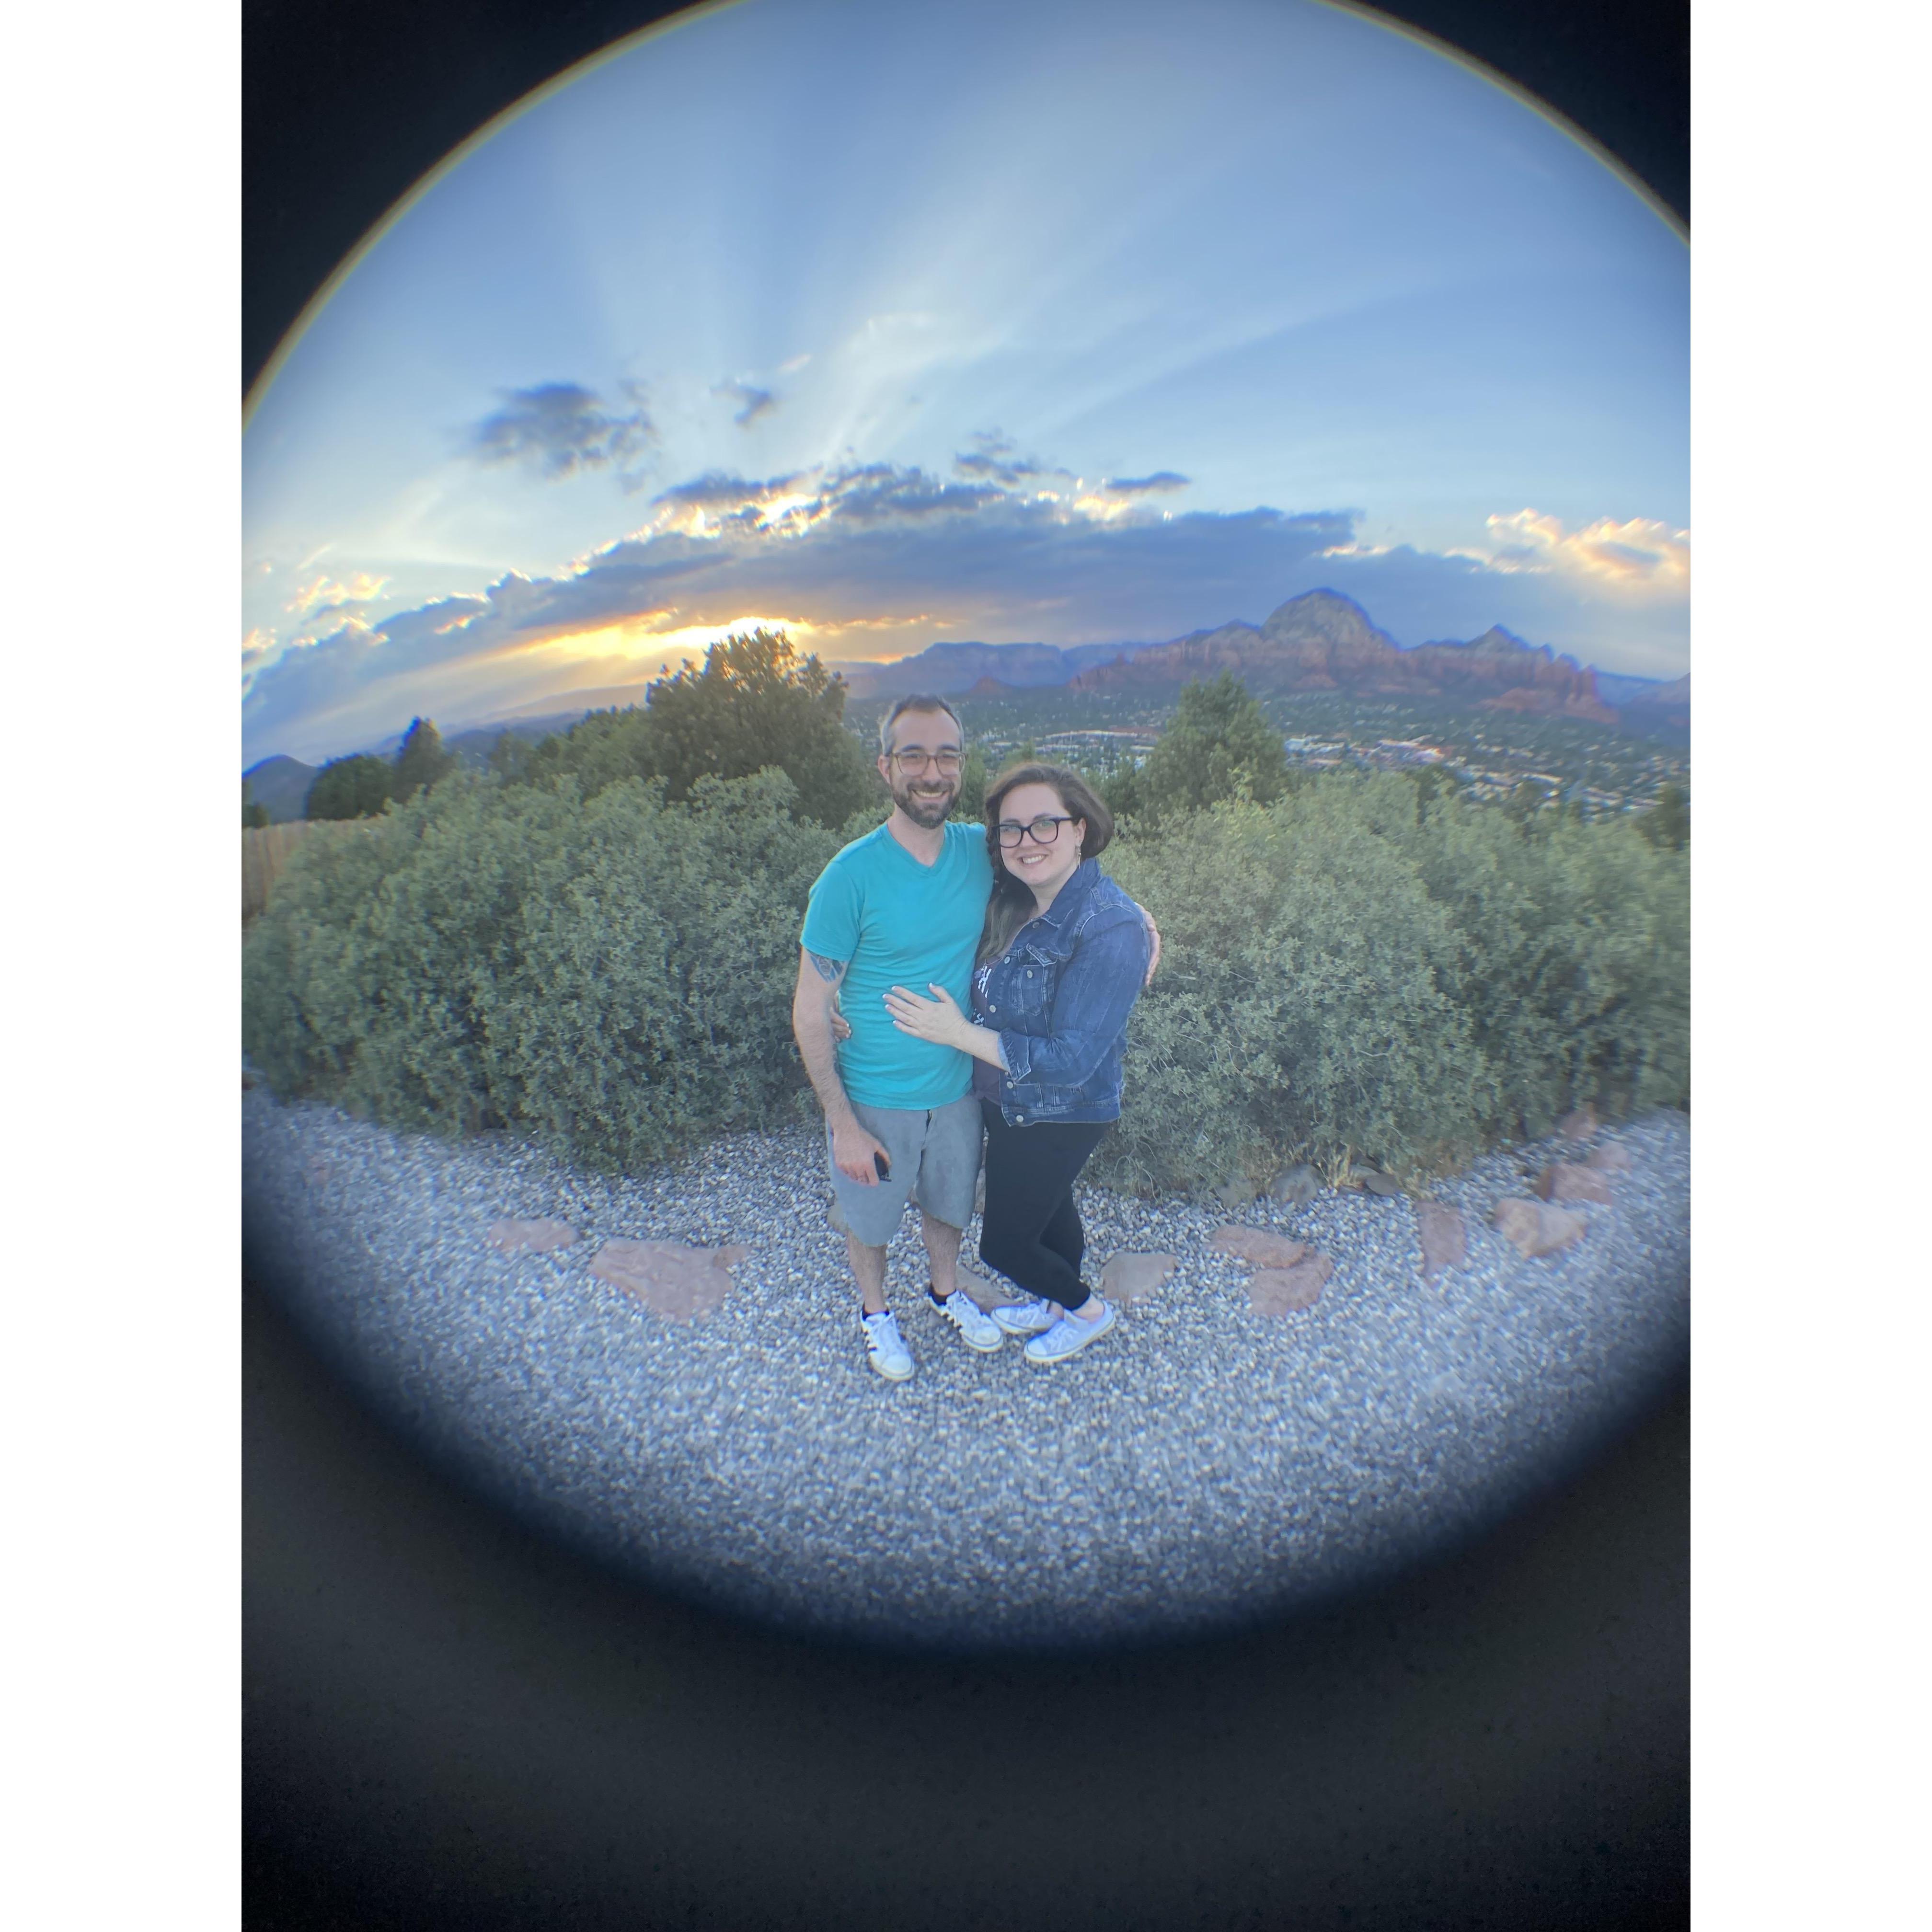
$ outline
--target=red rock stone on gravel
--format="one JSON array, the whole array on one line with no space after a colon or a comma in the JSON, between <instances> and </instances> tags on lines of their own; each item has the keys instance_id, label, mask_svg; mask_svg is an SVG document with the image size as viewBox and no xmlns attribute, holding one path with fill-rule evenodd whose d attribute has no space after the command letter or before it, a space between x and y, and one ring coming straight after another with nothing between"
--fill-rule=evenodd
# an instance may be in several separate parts
<instances>
[{"instance_id":1,"label":"red rock stone on gravel","mask_svg":"<svg viewBox=\"0 0 1932 1932\"><path fill-rule=\"evenodd\" d=\"M1527 1258L1552 1253L1575 1242L1587 1231L1586 1217L1576 1211L1521 1198L1509 1198L1498 1202L1492 1215L1493 1223Z\"/></svg>"},{"instance_id":2,"label":"red rock stone on gravel","mask_svg":"<svg viewBox=\"0 0 1932 1932\"><path fill-rule=\"evenodd\" d=\"M1567 1115L1558 1124L1557 1132L1560 1138L1574 1142L1592 1140L1600 1130L1600 1124L1592 1105L1586 1103Z\"/></svg>"},{"instance_id":3,"label":"red rock stone on gravel","mask_svg":"<svg viewBox=\"0 0 1932 1932\"><path fill-rule=\"evenodd\" d=\"M1327 1256L1313 1252L1304 1259L1288 1268L1262 1268L1252 1276L1248 1284L1251 1310L1259 1316L1280 1316L1313 1306L1332 1272L1333 1263Z\"/></svg>"},{"instance_id":4,"label":"red rock stone on gravel","mask_svg":"<svg viewBox=\"0 0 1932 1932\"><path fill-rule=\"evenodd\" d=\"M1240 1257L1257 1266L1285 1269L1292 1268L1301 1262L1309 1252L1307 1245L1271 1231L1230 1223L1219 1228L1210 1239L1210 1248Z\"/></svg>"},{"instance_id":5,"label":"red rock stone on gravel","mask_svg":"<svg viewBox=\"0 0 1932 1932\"><path fill-rule=\"evenodd\" d=\"M1102 1270L1099 1288L1105 1298L1124 1308L1132 1308L1147 1302L1179 1266L1178 1257L1168 1253L1135 1253L1123 1252L1112 1256Z\"/></svg>"},{"instance_id":6,"label":"red rock stone on gravel","mask_svg":"<svg viewBox=\"0 0 1932 1932\"><path fill-rule=\"evenodd\" d=\"M506 1218L497 1220L490 1228L488 1238L492 1244L507 1252L544 1253L574 1245L580 1238L578 1231L566 1223L552 1220Z\"/></svg>"},{"instance_id":7,"label":"red rock stone on gravel","mask_svg":"<svg viewBox=\"0 0 1932 1932\"><path fill-rule=\"evenodd\" d=\"M1455 1208L1442 1203L1425 1200L1418 1204L1418 1220L1422 1256L1422 1272L1426 1278L1447 1268L1460 1268L1466 1262L1466 1228L1462 1215Z\"/></svg>"},{"instance_id":8,"label":"red rock stone on gravel","mask_svg":"<svg viewBox=\"0 0 1932 1932\"><path fill-rule=\"evenodd\" d=\"M1533 1190L1542 1200L1562 1202L1585 1201L1609 1204L1613 1198L1609 1182L1602 1172L1585 1165L1556 1163L1546 1168L1533 1184Z\"/></svg>"},{"instance_id":9,"label":"red rock stone on gravel","mask_svg":"<svg viewBox=\"0 0 1932 1932\"><path fill-rule=\"evenodd\" d=\"M1369 1193L1380 1198L1391 1198L1400 1196L1405 1191L1400 1183L1393 1177L1378 1169L1358 1166L1352 1170L1351 1178L1354 1185Z\"/></svg>"},{"instance_id":10,"label":"red rock stone on gravel","mask_svg":"<svg viewBox=\"0 0 1932 1932\"><path fill-rule=\"evenodd\" d=\"M699 1249L669 1242L614 1239L604 1242L590 1268L591 1274L636 1296L655 1313L668 1320L685 1322L706 1318L722 1304L732 1286L728 1269L750 1253L747 1247L736 1244L716 1249Z\"/></svg>"},{"instance_id":11,"label":"red rock stone on gravel","mask_svg":"<svg viewBox=\"0 0 1932 1932\"><path fill-rule=\"evenodd\" d=\"M1606 1172L1628 1172L1634 1169L1635 1162L1628 1148L1615 1142L1604 1143L1594 1148L1588 1156L1586 1165L1591 1168Z\"/></svg>"}]
</instances>

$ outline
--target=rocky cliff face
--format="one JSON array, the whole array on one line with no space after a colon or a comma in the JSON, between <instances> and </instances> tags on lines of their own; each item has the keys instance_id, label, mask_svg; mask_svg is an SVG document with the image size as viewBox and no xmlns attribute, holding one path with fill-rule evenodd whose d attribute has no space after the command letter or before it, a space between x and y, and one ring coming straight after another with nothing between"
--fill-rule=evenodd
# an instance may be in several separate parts
<instances>
[{"instance_id":1,"label":"rocky cliff face","mask_svg":"<svg viewBox=\"0 0 1932 1932\"><path fill-rule=\"evenodd\" d=\"M1072 680L1072 689L1094 691L1132 690L1187 682L1228 670L1254 688L1288 692L1338 691L1388 695L1431 695L1463 703L1616 722L1616 713L1600 701L1591 670L1526 643L1498 626L1470 642L1433 642L1405 651L1352 599L1329 590L1316 590L1291 599L1258 626L1238 622L1138 651L1132 658L1092 668Z\"/></svg>"}]
</instances>

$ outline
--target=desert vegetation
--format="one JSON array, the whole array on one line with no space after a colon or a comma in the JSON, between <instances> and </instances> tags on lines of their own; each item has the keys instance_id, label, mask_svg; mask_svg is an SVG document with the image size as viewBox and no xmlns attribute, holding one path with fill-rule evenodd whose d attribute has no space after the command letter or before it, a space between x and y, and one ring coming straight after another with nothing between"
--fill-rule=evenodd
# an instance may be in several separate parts
<instances>
[{"instance_id":1,"label":"desert vegetation","mask_svg":"<svg viewBox=\"0 0 1932 1932\"><path fill-rule=\"evenodd\" d=\"M884 817L884 790L843 716L844 688L773 633L713 646L703 669L654 687L647 706L593 716L534 748L509 743L488 772L449 769L368 817L354 836L302 842L244 945L244 1046L279 1093L311 1095L396 1125L458 1133L493 1126L535 1136L583 1163L620 1168L666 1156L706 1134L816 1116L789 1034L790 994L807 890L835 850ZM1366 1156L1397 1172L1443 1168L1498 1141L1538 1132L1583 1099L1612 1112L1688 1100L1688 818L1600 821L1472 806L1428 774L1288 772L1246 692L1232 678L1192 688L1156 755L1109 782L1122 829L1104 862L1160 922L1164 960L1133 1022L1124 1119L1096 1160L1094 1178L1148 1192L1264 1175L1290 1160ZM975 807L986 770L974 764L961 807Z\"/></svg>"}]
</instances>

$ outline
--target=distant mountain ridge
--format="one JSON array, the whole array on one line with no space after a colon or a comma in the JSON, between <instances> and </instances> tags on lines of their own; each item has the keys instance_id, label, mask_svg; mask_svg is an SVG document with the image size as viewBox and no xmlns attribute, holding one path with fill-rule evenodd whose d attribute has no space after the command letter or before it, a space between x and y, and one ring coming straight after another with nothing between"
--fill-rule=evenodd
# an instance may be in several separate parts
<instances>
[{"instance_id":1,"label":"distant mountain ridge","mask_svg":"<svg viewBox=\"0 0 1932 1932\"><path fill-rule=\"evenodd\" d=\"M1141 644L1108 644L1061 647L1033 642L996 645L976 642L941 642L932 644L917 654L889 663L833 661L826 668L843 677L854 697L868 698L925 692L945 696L960 695L986 680L1013 688L1037 688L1064 685L1089 668L1149 647Z\"/></svg>"},{"instance_id":2,"label":"distant mountain ridge","mask_svg":"<svg viewBox=\"0 0 1932 1932\"><path fill-rule=\"evenodd\" d=\"M242 773L252 802L264 806L272 824L301 820L308 790L319 768L278 754L257 762Z\"/></svg>"},{"instance_id":3,"label":"distant mountain ridge","mask_svg":"<svg viewBox=\"0 0 1932 1932\"><path fill-rule=\"evenodd\" d=\"M1688 724L1688 679L1666 687L1658 680L1602 671L1521 639L1498 625L1470 640L1438 640L1406 648L1378 627L1352 598L1321 588L1288 599L1258 626L1238 620L1164 643L1059 647L1038 644L940 643L890 664L834 662L828 667L844 677L855 698L871 698L927 690L941 695L991 698L1056 686L1079 692L1151 691L1231 671L1256 691L1284 694L1327 692L1420 698L1484 708L1617 724L1622 708L1636 708L1635 724Z\"/></svg>"},{"instance_id":4,"label":"distant mountain ridge","mask_svg":"<svg viewBox=\"0 0 1932 1932\"><path fill-rule=\"evenodd\" d=\"M1354 600L1329 590L1316 590L1288 601L1258 626L1238 621L1094 667L1070 680L1070 688L1095 692L1142 689L1232 672L1252 689L1279 693L1349 692L1362 695L1427 696L1485 707L1617 724L1618 715L1600 698L1592 668L1528 644L1497 625L1470 641L1437 640L1406 650L1376 626Z\"/></svg>"},{"instance_id":5,"label":"distant mountain ridge","mask_svg":"<svg viewBox=\"0 0 1932 1932\"><path fill-rule=\"evenodd\" d=\"M1054 646L1038 643L939 642L892 663L832 662L826 664L861 700L926 692L949 697L994 698L1050 688L1089 692L1157 691L1230 670L1259 694L1348 694L1411 698L1542 716L1572 718L1674 736L1688 734L1689 675L1670 681L1601 671L1494 626L1470 641L1432 640L1413 648L1400 646L1349 596L1320 588L1287 600L1258 626L1238 620L1163 643ZM532 741L569 728L590 711L644 703L649 682L568 693L452 734L444 742L468 764L482 765L504 730ZM264 759L244 772L274 818L297 816L316 768L280 756ZM399 732L367 749L391 759L402 741Z\"/></svg>"}]
</instances>

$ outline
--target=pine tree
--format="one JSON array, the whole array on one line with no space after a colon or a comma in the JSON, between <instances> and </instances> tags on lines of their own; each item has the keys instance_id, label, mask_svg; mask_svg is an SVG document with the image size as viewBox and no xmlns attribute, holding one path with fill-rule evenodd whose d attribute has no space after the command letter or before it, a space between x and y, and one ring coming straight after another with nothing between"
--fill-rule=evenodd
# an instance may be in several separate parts
<instances>
[{"instance_id":1,"label":"pine tree","mask_svg":"<svg viewBox=\"0 0 1932 1932\"><path fill-rule=\"evenodd\" d=\"M1221 800L1239 797L1270 804L1288 789L1289 774L1282 738L1243 684L1225 670L1212 682L1193 683L1183 688L1174 718L1140 769L1136 787L1145 809L1155 815L1202 809Z\"/></svg>"},{"instance_id":2,"label":"pine tree","mask_svg":"<svg viewBox=\"0 0 1932 1932\"><path fill-rule=\"evenodd\" d=\"M1638 829L1657 846L1675 851L1683 850L1690 841L1690 830L1688 794L1676 784L1666 782L1661 786L1654 806L1637 818Z\"/></svg>"},{"instance_id":3,"label":"pine tree","mask_svg":"<svg viewBox=\"0 0 1932 1932\"><path fill-rule=\"evenodd\" d=\"M456 757L443 746L437 728L433 721L418 717L413 718L394 758L390 793L398 802L408 800L420 790L432 787L448 772L457 763Z\"/></svg>"}]
</instances>

